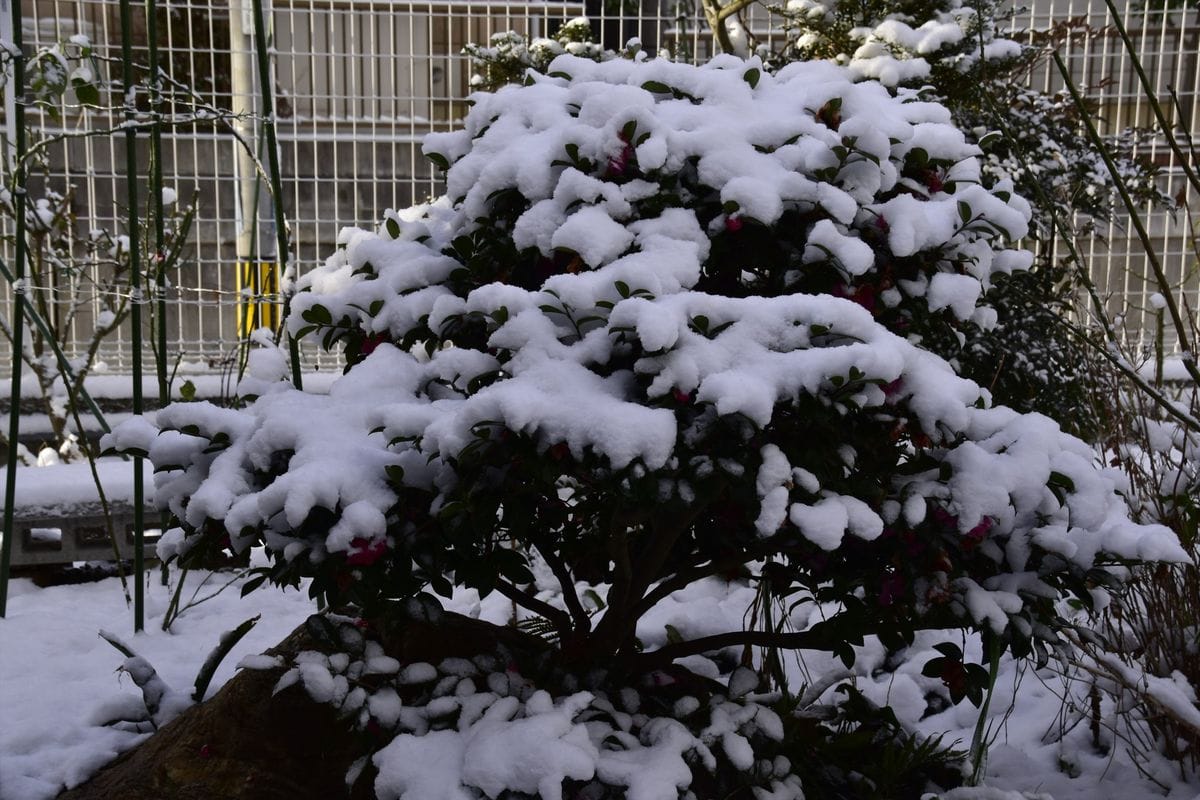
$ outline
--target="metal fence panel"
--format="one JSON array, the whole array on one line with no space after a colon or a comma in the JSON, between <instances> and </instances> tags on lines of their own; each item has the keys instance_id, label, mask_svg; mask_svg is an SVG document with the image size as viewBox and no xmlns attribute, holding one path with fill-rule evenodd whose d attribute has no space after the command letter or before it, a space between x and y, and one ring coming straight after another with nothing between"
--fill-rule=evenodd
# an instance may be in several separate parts
<instances>
[{"instance_id":1,"label":"metal fence panel","mask_svg":"<svg viewBox=\"0 0 1200 800\"><path fill-rule=\"evenodd\" d=\"M303 273L331 253L343 226L374 226L386 209L406 206L438 193L438 178L418 149L424 133L452 128L465 112L471 68L462 46L510 29L529 36L549 35L562 21L587 14L606 46L617 48L636 35L648 50L663 48L673 57L703 61L713 48L695 0L602 0L535 2L376 0L277 0L270 10L285 209L291 228L291 259ZM247 0L175 0L157 4L165 70L213 105L247 115L221 124L188 124L165 132L164 181L184 203L195 195L198 210L185 265L172 276L169 348L186 362L214 370L230 365L240 334L238 304L249 293L272 293L270 281L253 265L239 270L239 262L274 262L270 200L262 184L247 194L247 161L238 157L237 137L257 142L257 92ZM60 137L48 147L49 170L35 181L34 195L44 187L72 191L79 238L98 228L123 233L124 166L114 136L86 135L120 123L108 114L74 107L58 118L33 116L44 134ZM1101 118L1110 130L1149 122L1149 112L1113 31L1108 27L1103 0L1035 0L1013 26L1043 28L1073 17L1090 23L1091 30L1068 37L1063 50L1077 77L1102 104ZM1160 97L1174 87L1191 131L1200 135L1200 12L1176 6L1129 1L1123 13ZM116 0L24 0L27 47L48 46L82 33L95 45L100 69L117 74L120 36ZM1115 307L1125 310L1130 336L1143 338L1154 322L1140 246L1120 224L1085 244L1091 270ZM1200 308L1194 239L1185 214L1151 213L1149 219L1163 262L1178 284L1179 299ZM103 345L99 357L115 372L128 366L128 332L118 332ZM1147 154L1163 165L1170 193L1185 189L1170 152L1160 139L1149 144ZM775 34L764 7L752 6L745 24L765 41ZM76 319L72 354L84 346L99 306L93 299L90 312ZM1044 68L1030 78L1048 91L1060 88L1053 75ZM335 361L306 347L304 355L310 366L333 367ZM49 284L38 288L60 303L67 300ZM0 286L0 302L10 307L9 286ZM1183 190L1179 196L1194 209L1199 200ZM243 230L254 219L258 236L247 238ZM134 39L145 46L144 19ZM12 356L0 351L0 369Z\"/></svg>"}]
</instances>

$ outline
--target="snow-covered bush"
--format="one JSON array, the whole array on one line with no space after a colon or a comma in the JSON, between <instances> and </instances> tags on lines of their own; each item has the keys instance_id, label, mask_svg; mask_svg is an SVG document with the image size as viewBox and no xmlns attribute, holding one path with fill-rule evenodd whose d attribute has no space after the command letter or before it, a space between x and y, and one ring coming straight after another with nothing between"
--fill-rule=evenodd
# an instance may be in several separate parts
<instances>
[{"instance_id":1,"label":"snow-covered bush","mask_svg":"<svg viewBox=\"0 0 1200 800\"><path fill-rule=\"evenodd\" d=\"M593 36L590 20L580 17L564 22L551 38L537 37L530 39L515 31L499 32L492 35L487 45L468 43L462 51L471 58L474 71L471 81L472 88L492 91L506 84L523 82L528 69L544 73L553 59L564 53L594 60L615 56L614 52L606 52Z\"/></svg>"},{"instance_id":2,"label":"snow-covered bush","mask_svg":"<svg viewBox=\"0 0 1200 800\"><path fill-rule=\"evenodd\" d=\"M1033 274L1001 282L988 298L1000 317L995 332L969 336L965 347L953 341L930 344L942 356L955 361L962 373L991 388L997 399L1018 409L1044 412L1081 436L1097 435L1092 404L1103 382L1104 365L1062 322L1076 304L1079 282L1073 271L1084 266L1053 263L1053 242L1067 231L1090 235L1118 215L1117 192L1102 157L1086 136L1079 110L1065 91L1053 95L1028 86L1028 73L1063 36L1090 33L1067 22L1048 32L1008 32L1010 15L993 2L882 0L790 0L772 8L783 22L785 46L767 57L775 68L796 59L829 59L845 64L857 77L878 79L890 86L920 89L925 97L946 104L957 127L983 151L982 180L987 187L1006 180L1033 205L1032 240L1046 243ZM1167 197L1156 185L1157 168L1134 153L1144 134L1126 130L1105 139L1128 190L1139 203L1170 205ZM1022 47L1015 39L1035 42Z\"/></svg>"},{"instance_id":3,"label":"snow-covered bush","mask_svg":"<svg viewBox=\"0 0 1200 800\"><path fill-rule=\"evenodd\" d=\"M159 435L131 426L113 442L147 449L158 470L156 497L178 515L186 535L168 540L166 555L265 544L275 564L262 578L290 584L307 575L332 605L355 604L366 616L387 615L397 598L464 585L501 592L554 626L563 663L606 663L634 673L685 655L746 643L828 649L852 659L851 643L870 633L898 646L920 628L978 628L1019 654L1054 644L1056 598L1068 593L1090 607L1115 579L1102 565L1117 560L1183 557L1170 531L1129 522L1114 473L1094 467L1091 450L1043 417L989 407L986 393L921 347L922 335L990 318L977 301L993 274L1027 266L1029 257L1006 243L1025 234L1029 207L1009 191L981 186L979 159L939 105L897 97L830 64L794 64L771 76L756 62L723 57L702 68L659 61L591 61L563 56L530 85L478 96L464 130L428 137L425 152L447 167L448 195L431 205L389 215L377 232L346 231L342 249L308 279L294 304L293 330L345 348L349 370L327 396L306 395L280 382L243 411L190 402L161 412ZM639 653L634 624L656 601L706 575L742 572L780 598L799 592L827 606L827 622L797 632L731 631ZM561 583L563 604L555 607L527 591L533 557L543 559ZM577 579L607 584L606 610L595 621L576 592Z\"/></svg>"}]
</instances>

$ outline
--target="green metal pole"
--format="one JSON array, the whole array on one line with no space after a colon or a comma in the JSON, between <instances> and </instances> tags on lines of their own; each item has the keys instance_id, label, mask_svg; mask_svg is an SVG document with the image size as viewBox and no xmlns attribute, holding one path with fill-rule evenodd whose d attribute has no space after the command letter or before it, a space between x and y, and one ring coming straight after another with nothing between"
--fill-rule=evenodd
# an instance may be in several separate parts
<instances>
[{"instance_id":1,"label":"green metal pole","mask_svg":"<svg viewBox=\"0 0 1200 800\"><path fill-rule=\"evenodd\" d=\"M272 190L278 254L284 293L284 306L283 317L285 325L289 314L294 277L288 264L289 245L285 218L282 204L283 200L280 172L275 117L271 84L268 47L262 4L262 0L252 0L254 19L254 31L259 73L261 98L271 186ZM288 340L293 384L299 390L303 389L298 344L288 332Z\"/></svg>"},{"instance_id":2,"label":"green metal pole","mask_svg":"<svg viewBox=\"0 0 1200 800\"><path fill-rule=\"evenodd\" d=\"M154 228L154 260L156 305L155 324L157 341L156 346L156 366L160 407L164 407L169 401L166 318L167 305L164 242L164 220L162 146L160 105L161 101L157 32L156 0L146 0L145 4L148 45L149 79L149 95L153 119L150 143L151 170L150 175L149 200Z\"/></svg>"},{"instance_id":3,"label":"green metal pole","mask_svg":"<svg viewBox=\"0 0 1200 800\"><path fill-rule=\"evenodd\" d=\"M27 254L26 239L26 172L24 164L25 148L25 91L24 58L22 50L22 17L20 0L9 0L12 23L13 51L13 80L9 90L15 94L14 113L13 188L15 215L15 274L13 284L13 355L8 444L8 456L5 485L5 502L3 516L3 542L0 546L0 618L6 615L12 543L15 533L14 521L19 424L24 322L27 286L24 279Z\"/></svg>"},{"instance_id":4,"label":"green metal pole","mask_svg":"<svg viewBox=\"0 0 1200 800\"><path fill-rule=\"evenodd\" d=\"M130 0L120 0L120 12L122 31L122 81L126 123L126 160L125 169L127 189L132 335L133 348L132 367L133 413L140 416L143 411L142 384L142 306L145 302L141 286L139 211L137 186L138 172L137 145L135 124L137 115L133 63L132 34L132 12ZM135 455L134 460L134 611L134 630L139 633L144 627L144 515L143 458Z\"/></svg>"}]
</instances>

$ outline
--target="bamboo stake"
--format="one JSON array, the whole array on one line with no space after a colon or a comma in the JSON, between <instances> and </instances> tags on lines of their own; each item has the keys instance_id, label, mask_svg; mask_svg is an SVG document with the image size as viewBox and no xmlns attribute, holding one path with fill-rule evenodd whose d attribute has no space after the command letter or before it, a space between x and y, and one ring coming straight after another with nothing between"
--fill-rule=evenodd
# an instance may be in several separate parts
<instances>
[{"instance_id":1,"label":"bamboo stake","mask_svg":"<svg viewBox=\"0 0 1200 800\"><path fill-rule=\"evenodd\" d=\"M139 238L139 209L137 187L136 93L134 79L132 40L132 17L131 0L120 0L120 13L122 33L122 80L126 126L126 158L125 171L127 184L128 222L131 291L133 412L135 416L143 413L142 382L142 306L145 301L142 295ZM144 516L143 457L135 455L134 460L134 630L139 633L144 627Z\"/></svg>"},{"instance_id":2,"label":"bamboo stake","mask_svg":"<svg viewBox=\"0 0 1200 800\"><path fill-rule=\"evenodd\" d=\"M166 406L169 401L167 358L166 314L167 310L166 293L166 259L164 251L164 222L162 146L160 105L161 100L157 32L156 0L146 0L145 5L148 46L149 78L149 97L153 121L150 140L150 181L148 201L154 227L154 259L156 310L154 317L156 337L156 366L160 409Z\"/></svg>"},{"instance_id":3,"label":"bamboo stake","mask_svg":"<svg viewBox=\"0 0 1200 800\"><path fill-rule=\"evenodd\" d=\"M257 55L263 116L263 125L266 143L275 222L277 245L277 257L280 263L282 288L284 297L283 324L286 325L295 281L294 266L289 266L288 249L288 233L282 204L283 199L269 61L268 46L262 4L262 0L252 0L254 19L254 32ZM293 384L297 390L303 390L298 345L294 337L287 333Z\"/></svg>"},{"instance_id":4,"label":"bamboo stake","mask_svg":"<svg viewBox=\"0 0 1200 800\"><path fill-rule=\"evenodd\" d=\"M3 518L3 541L0 545L0 617L6 616L11 552L15 529L14 521L19 424L24 322L24 313L26 305L25 265L27 256L26 243L25 136L25 67L22 46L22 17L20 0L9 0L12 23L13 51L13 81L8 91L15 93L14 112L13 191L16 220L15 241L15 274L13 284L13 360L11 382L8 447Z\"/></svg>"}]
</instances>

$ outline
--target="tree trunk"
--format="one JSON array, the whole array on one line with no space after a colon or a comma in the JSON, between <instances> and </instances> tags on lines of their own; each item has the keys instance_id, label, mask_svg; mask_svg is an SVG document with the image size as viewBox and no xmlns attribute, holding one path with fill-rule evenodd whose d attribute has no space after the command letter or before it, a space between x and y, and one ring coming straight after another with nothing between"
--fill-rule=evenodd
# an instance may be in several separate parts
<instances>
[{"instance_id":1,"label":"tree trunk","mask_svg":"<svg viewBox=\"0 0 1200 800\"><path fill-rule=\"evenodd\" d=\"M349 796L343 777L354 759L353 736L345 724L338 721L332 708L312 702L297 684L272 698L271 691L282 670L241 671L207 702L190 708L133 750L128 751L84 784L60 795L60 800L163 800L221 800L246 799L322 800ZM289 656L314 646L301 627L269 652Z\"/></svg>"},{"instance_id":2,"label":"tree trunk","mask_svg":"<svg viewBox=\"0 0 1200 800\"><path fill-rule=\"evenodd\" d=\"M284 669L263 670L242 670L211 699L190 708L137 747L118 758L84 784L60 795L58 800L326 800L373 798L374 769L369 763L351 793L343 779L353 762L368 751L369 743L329 706L313 702L298 683L272 697L271 691ZM424 661L436 664L447 657L468 657L495 650L500 643L515 652L533 655L544 652L548 644L535 636L442 611L429 621L410 621L386 626L382 638L385 651L405 663ZM286 661L302 650L319 649L302 625L268 653L282 655Z\"/></svg>"}]
</instances>

